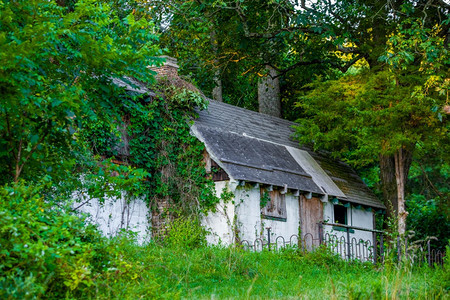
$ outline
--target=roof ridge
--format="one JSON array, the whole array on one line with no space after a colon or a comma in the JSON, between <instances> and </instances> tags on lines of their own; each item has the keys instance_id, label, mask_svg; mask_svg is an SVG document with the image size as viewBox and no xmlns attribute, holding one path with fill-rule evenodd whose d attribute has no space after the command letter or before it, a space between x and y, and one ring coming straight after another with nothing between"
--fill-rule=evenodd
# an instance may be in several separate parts
<instances>
[{"instance_id":1,"label":"roof ridge","mask_svg":"<svg viewBox=\"0 0 450 300\"><path fill-rule=\"evenodd\" d=\"M206 99L211 103L221 106L223 106L249 113L260 116L266 118L275 120L280 121L294 125L298 125L298 124L292 121L288 120L278 117L265 114L248 109L234 105L227 103L218 101L208 98Z\"/></svg>"}]
</instances>

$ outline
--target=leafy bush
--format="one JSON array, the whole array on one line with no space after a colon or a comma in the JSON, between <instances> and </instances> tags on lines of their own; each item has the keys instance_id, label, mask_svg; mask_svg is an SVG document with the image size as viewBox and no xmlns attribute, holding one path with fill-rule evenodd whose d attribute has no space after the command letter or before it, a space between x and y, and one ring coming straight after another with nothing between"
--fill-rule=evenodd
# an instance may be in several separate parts
<instances>
[{"instance_id":1,"label":"leafy bush","mask_svg":"<svg viewBox=\"0 0 450 300\"><path fill-rule=\"evenodd\" d=\"M168 226L166 234L164 238L164 244L170 247L178 248L191 249L198 248L206 246L206 236L208 232L202 226L199 219L194 217L181 217L172 221Z\"/></svg>"},{"instance_id":2,"label":"leafy bush","mask_svg":"<svg viewBox=\"0 0 450 300\"><path fill-rule=\"evenodd\" d=\"M415 231L415 239L420 240L425 240L429 237L436 237L438 240L432 240L432 247L444 251L448 242L448 238L450 235L450 222L449 218L438 204L441 201L434 199L427 199L424 195L416 194L411 194L408 199L407 206L409 214L407 219L408 223L408 229Z\"/></svg>"},{"instance_id":3,"label":"leafy bush","mask_svg":"<svg viewBox=\"0 0 450 300\"><path fill-rule=\"evenodd\" d=\"M105 241L93 225L86 225L83 219L58 208L43 200L40 187L27 186L23 183L13 186L5 186L0 188L0 298L12 298L16 299L45 297L58 298L70 294L76 295L78 290L82 287L88 287L92 285L95 274L101 271L108 258Z\"/></svg>"}]
</instances>

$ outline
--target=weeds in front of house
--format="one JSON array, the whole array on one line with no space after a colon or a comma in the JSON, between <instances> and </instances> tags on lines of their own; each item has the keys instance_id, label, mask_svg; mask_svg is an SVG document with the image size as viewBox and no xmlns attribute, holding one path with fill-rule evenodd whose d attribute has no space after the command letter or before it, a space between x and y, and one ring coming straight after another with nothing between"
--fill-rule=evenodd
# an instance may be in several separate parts
<instances>
[{"instance_id":1,"label":"weeds in front of house","mask_svg":"<svg viewBox=\"0 0 450 300\"><path fill-rule=\"evenodd\" d=\"M138 277L133 280L123 278L115 273L97 279L95 293L91 293L92 297L103 298L139 298L143 291L151 288L148 295L158 295L158 297L174 297L199 299L206 298L287 298L298 297L306 299L328 298L333 299L347 298L352 299L362 299L443 298L448 296L447 285L441 279L445 274L445 270L441 268L432 269L427 266L415 269L400 267L394 264L388 267L376 266L370 263L346 262L323 248L311 253L305 253L294 249L276 252L251 252L236 248L203 247L191 249L164 247L153 244L143 246L131 245L127 242L127 247L120 247L127 256L127 262L136 268Z\"/></svg>"},{"instance_id":2,"label":"weeds in front of house","mask_svg":"<svg viewBox=\"0 0 450 300\"><path fill-rule=\"evenodd\" d=\"M419 267L408 264L388 261L383 265L375 265L356 261L346 262L323 246L312 252L307 252L292 247L276 251L249 252L239 247L214 247L205 245L205 235L196 219L183 219L169 225L168 239L165 244L150 243L145 245L138 245L131 234L123 234L112 239L102 238L94 226L85 226L83 220L66 212L55 209L49 203L45 203L34 188L25 186L14 189L5 186L0 192L0 299L68 298L116 299L187 298L195 299L210 298L271 298L336 299L340 298L359 299L388 299L417 298L436 299L449 297L450 280L449 273L450 261L448 256L443 267L430 268L426 264Z\"/></svg>"}]
</instances>

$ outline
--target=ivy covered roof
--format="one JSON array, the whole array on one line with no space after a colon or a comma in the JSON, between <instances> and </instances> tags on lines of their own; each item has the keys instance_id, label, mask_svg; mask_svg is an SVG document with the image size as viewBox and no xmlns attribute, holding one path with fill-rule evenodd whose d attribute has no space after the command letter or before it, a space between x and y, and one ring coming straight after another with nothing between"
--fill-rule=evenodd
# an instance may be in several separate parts
<instances>
[{"instance_id":1,"label":"ivy covered roof","mask_svg":"<svg viewBox=\"0 0 450 300\"><path fill-rule=\"evenodd\" d=\"M207 110L199 111L199 115L191 129L192 133L203 142L212 159L228 174L231 179L265 184L283 187L293 190L298 190L336 198L353 203L376 208L386 208L383 204L363 182L353 169L344 162L335 160L330 157L325 153L313 151L306 147L302 147L291 138L294 131L292 127L296 123L241 108L220 102L210 100Z\"/></svg>"}]
</instances>

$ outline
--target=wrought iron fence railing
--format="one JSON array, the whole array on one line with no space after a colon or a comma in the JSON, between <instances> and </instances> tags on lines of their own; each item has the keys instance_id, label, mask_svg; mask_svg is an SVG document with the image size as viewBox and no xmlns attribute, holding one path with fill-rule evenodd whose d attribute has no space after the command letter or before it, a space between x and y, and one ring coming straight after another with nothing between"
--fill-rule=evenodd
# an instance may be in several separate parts
<instances>
[{"instance_id":1,"label":"wrought iron fence railing","mask_svg":"<svg viewBox=\"0 0 450 300\"><path fill-rule=\"evenodd\" d=\"M326 246L335 253L348 260L372 261L375 263L379 262L383 263L387 257L399 261L406 258L415 263L420 264L427 264L431 266L435 264L442 265L444 260L445 252L438 249L433 249L431 245L431 240L410 242L407 238L403 239L399 237L395 240L390 239L386 240L386 233L382 231L340 224L324 223L319 223L317 234L307 233L301 236L293 234L289 237L277 236L275 233L271 232L271 228L267 228L267 235L264 235L252 241L244 240L240 242L244 249L255 251L260 251L264 249L271 251L275 251L287 247L294 247L306 251L311 251L322 245ZM372 238L368 239L358 238L358 232L363 232L370 233Z\"/></svg>"}]
</instances>

